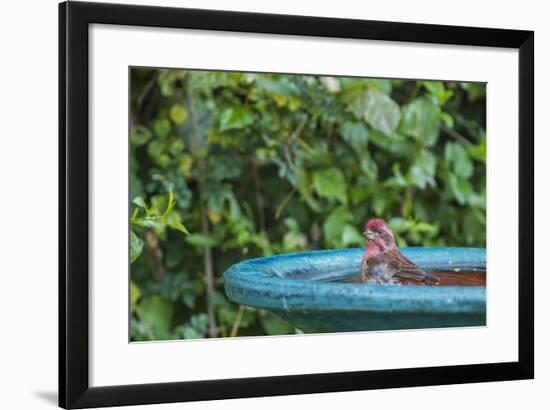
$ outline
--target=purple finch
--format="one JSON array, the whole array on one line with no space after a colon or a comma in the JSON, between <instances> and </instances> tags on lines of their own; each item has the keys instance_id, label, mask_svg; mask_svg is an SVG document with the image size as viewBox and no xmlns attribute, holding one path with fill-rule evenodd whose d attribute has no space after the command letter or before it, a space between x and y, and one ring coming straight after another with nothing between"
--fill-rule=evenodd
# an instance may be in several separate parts
<instances>
[{"instance_id":1,"label":"purple finch","mask_svg":"<svg viewBox=\"0 0 550 410\"><path fill-rule=\"evenodd\" d=\"M364 234L366 238L366 250L362 259L361 266L361 278L362 282L372 284L385 284L392 283L396 284L411 283L426 283L437 284L439 279L426 273L401 253L395 241L394 235L392 231L382 219L372 219L367 222Z\"/></svg>"}]
</instances>

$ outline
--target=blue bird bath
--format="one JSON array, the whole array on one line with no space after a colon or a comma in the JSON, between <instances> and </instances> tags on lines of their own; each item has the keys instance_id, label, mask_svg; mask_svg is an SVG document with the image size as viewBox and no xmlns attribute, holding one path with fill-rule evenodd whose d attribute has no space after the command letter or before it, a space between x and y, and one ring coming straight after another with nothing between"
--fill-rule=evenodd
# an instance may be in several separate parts
<instances>
[{"instance_id":1,"label":"blue bird bath","mask_svg":"<svg viewBox=\"0 0 550 410\"><path fill-rule=\"evenodd\" d=\"M302 331L308 333L429 328L471 326L484 326L486 322L486 288L478 286L452 286L372 285L344 282L358 275L363 249L344 249L288 254L243 261L230 267L224 274L226 293L229 299L240 304L269 310ZM486 251L481 248L402 248L403 253L426 271L486 270Z\"/></svg>"}]
</instances>

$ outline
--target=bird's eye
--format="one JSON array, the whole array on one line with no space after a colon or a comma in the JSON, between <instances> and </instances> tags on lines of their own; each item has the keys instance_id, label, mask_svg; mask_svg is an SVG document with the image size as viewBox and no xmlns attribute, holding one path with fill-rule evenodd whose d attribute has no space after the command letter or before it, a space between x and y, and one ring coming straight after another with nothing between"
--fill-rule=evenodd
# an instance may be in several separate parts
<instances>
[{"instance_id":1,"label":"bird's eye","mask_svg":"<svg viewBox=\"0 0 550 410\"><path fill-rule=\"evenodd\" d=\"M376 231L378 233L376 234L381 234L382 233L382 229L381 231L380 229Z\"/></svg>"}]
</instances>

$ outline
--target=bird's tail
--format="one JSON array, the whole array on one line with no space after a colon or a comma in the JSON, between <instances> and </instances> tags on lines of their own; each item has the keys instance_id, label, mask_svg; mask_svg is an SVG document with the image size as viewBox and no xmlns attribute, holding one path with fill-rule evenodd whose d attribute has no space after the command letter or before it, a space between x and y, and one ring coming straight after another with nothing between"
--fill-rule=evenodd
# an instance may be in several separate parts
<instances>
[{"instance_id":1,"label":"bird's tail","mask_svg":"<svg viewBox=\"0 0 550 410\"><path fill-rule=\"evenodd\" d=\"M440 279L437 277L428 273L425 273L425 275L423 279L424 282L431 284L438 284L440 283Z\"/></svg>"}]
</instances>

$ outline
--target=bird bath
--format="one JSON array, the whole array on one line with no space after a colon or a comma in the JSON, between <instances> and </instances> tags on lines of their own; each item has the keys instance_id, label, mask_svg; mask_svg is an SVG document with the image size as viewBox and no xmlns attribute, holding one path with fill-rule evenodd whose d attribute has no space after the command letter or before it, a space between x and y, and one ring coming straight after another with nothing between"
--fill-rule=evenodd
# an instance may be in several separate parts
<instances>
[{"instance_id":1,"label":"bird bath","mask_svg":"<svg viewBox=\"0 0 550 410\"><path fill-rule=\"evenodd\" d=\"M460 286L370 285L350 282L358 273L364 249L343 249L280 255L243 261L230 267L224 274L226 293L230 300L245 305L269 310L302 331L307 333L451 327L468 326L484 326L486 322L486 286ZM486 266L486 251L481 248L403 248L402 252L425 271L484 271Z\"/></svg>"}]
</instances>

